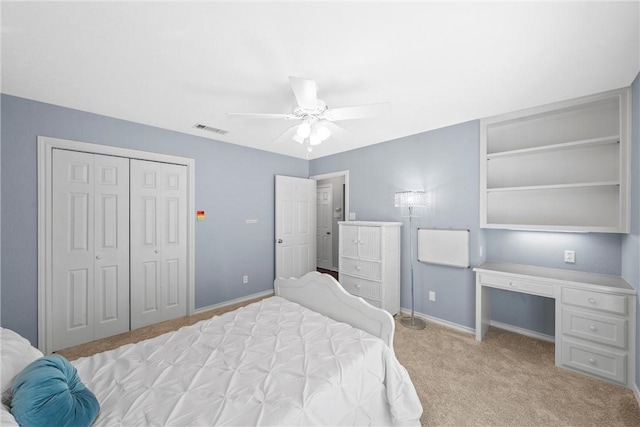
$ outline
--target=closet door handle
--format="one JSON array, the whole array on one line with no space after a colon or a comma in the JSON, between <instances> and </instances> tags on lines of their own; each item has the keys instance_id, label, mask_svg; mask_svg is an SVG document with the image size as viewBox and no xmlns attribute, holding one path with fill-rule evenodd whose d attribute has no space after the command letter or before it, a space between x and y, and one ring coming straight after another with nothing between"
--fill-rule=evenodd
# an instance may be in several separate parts
<instances>
[{"instance_id":1,"label":"closet door handle","mask_svg":"<svg viewBox=\"0 0 640 427\"><path fill-rule=\"evenodd\" d=\"M155 252L157 254L161 253L160 252L160 250L159 249L155 249L154 253Z\"/></svg>"}]
</instances>

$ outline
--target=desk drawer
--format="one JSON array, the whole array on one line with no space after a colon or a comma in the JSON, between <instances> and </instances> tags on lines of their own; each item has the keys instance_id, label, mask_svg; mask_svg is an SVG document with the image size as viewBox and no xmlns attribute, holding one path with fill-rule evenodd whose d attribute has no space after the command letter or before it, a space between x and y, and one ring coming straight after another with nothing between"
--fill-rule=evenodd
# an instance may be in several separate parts
<instances>
[{"instance_id":1,"label":"desk drawer","mask_svg":"<svg viewBox=\"0 0 640 427\"><path fill-rule=\"evenodd\" d=\"M562 303L595 310L600 310L622 315L627 315L628 298L622 295L608 294L580 289L575 289L563 286L562 291Z\"/></svg>"},{"instance_id":2,"label":"desk drawer","mask_svg":"<svg viewBox=\"0 0 640 427\"><path fill-rule=\"evenodd\" d=\"M381 280L381 268L382 264L380 262L362 261L364 260L341 257L340 262L339 274L348 274L376 280Z\"/></svg>"},{"instance_id":3,"label":"desk drawer","mask_svg":"<svg viewBox=\"0 0 640 427\"><path fill-rule=\"evenodd\" d=\"M562 355L561 359L563 365L595 375L615 381L622 384L626 384L626 355L624 354L592 347L585 344L562 338Z\"/></svg>"},{"instance_id":4,"label":"desk drawer","mask_svg":"<svg viewBox=\"0 0 640 427\"><path fill-rule=\"evenodd\" d=\"M554 289L553 285L549 284L518 279L514 279L498 276L489 275L480 273L479 277L480 283L487 286L498 288L507 289L513 291L550 297L554 297Z\"/></svg>"},{"instance_id":5,"label":"desk drawer","mask_svg":"<svg viewBox=\"0 0 640 427\"><path fill-rule=\"evenodd\" d=\"M340 284L351 294L363 297L377 299L381 299L381 290L382 286L381 282L373 282L368 280L350 276L343 273L340 277Z\"/></svg>"},{"instance_id":6,"label":"desk drawer","mask_svg":"<svg viewBox=\"0 0 640 427\"><path fill-rule=\"evenodd\" d=\"M613 346L623 349L627 349L627 320L606 315L572 309L562 306L562 333L580 338Z\"/></svg>"}]
</instances>

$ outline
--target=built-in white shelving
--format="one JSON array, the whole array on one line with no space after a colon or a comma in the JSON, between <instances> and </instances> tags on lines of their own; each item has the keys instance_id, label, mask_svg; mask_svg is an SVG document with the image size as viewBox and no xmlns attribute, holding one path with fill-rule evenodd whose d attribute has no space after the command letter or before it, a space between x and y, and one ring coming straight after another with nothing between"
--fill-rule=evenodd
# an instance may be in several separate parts
<instances>
[{"instance_id":1,"label":"built-in white shelving","mask_svg":"<svg viewBox=\"0 0 640 427\"><path fill-rule=\"evenodd\" d=\"M481 226L487 228L624 233L628 232L630 101L629 88L489 118L481 120L480 192L481 196Z\"/></svg>"},{"instance_id":2,"label":"built-in white shelving","mask_svg":"<svg viewBox=\"0 0 640 427\"><path fill-rule=\"evenodd\" d=\"M562 143L522 149L513 150L487 154L486 158L489 159L522 155L526 155L538 152L549 152L559 150L569 149L590 146L613 144L618 144L620 139L619 135L605 137Z\"/></svg>"}]
</instances>

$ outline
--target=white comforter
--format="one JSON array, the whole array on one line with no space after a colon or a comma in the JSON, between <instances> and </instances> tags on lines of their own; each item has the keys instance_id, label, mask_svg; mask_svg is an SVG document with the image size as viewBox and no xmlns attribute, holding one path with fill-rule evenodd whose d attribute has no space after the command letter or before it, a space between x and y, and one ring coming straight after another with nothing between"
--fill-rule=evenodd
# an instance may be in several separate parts
<instances>
[{"instance_id":1,"label":"white comforter","mask_svg":"<svg viewBox=\"0 0 640 427\"><path fill-rule=\"evenodd\" d=\"M231 312L134 345L128 345L73 362L83 381L95 394L102 408L94 425L173 425L369 425L418 424L422 409L413 385L391 350L379 339L343 323L339 323L280 297L272 297Z\"/></svg>"}]
</instances>

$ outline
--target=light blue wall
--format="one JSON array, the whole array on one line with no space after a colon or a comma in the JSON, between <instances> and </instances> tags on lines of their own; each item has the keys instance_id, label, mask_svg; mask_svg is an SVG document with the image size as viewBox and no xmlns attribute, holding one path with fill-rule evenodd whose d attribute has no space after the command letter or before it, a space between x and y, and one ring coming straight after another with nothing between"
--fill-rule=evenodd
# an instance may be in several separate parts
<instances>
[{"instance_id":1,"label":"light blue wall","mask_svg":"<svg viewBox=\"0 0 640 427\"><path fill-rule=\"evenodd\" d=\"M1 216L2 224L1 319L2 326L14 329L35 344L37 340L37 183L36 139L39 135L181 156L195 159L196 210L206 210L206 219L195 223L196 247L195 308L204 307L273 288L274 272L274 174L308 177L308 161L216 141L5 95L2 95ZM241 284L244 273L250 276L249 284ZM258 224L245 224L245 219L258 219Z\"/></svg>"},{"instance_id":2,"label":"light blue wall","mask_svg":"<svg viewBox=\"0 0 640 427\"><path fill-rule=\"evenodd\" d=\"M629 234L622 237L622 275L636 290L640 292L640 72L632 85L632 150L631 173L631 204L630 208L631 222L631 229ZM636 301L637 314L636 331L639 336L636 341L636 384L640 384L640 308L639 297Z\"/></svg>"},{"instance_id":3,"label":"light blue wall","mask_svg":"<svg viewBox=\"0 0 640 427\"><path fill-rule=\"evenodd\" d=\"M470 229L471 262L474 267L481 262L477 249L482 241L478 220L479 200L478 176L479 172L479 122L473 121L310 161L310 174L314 175L349 170L350 211L356 213L358 220L403 221L402 236L401 307L410 308L410 277L408 220L400 217L400 213L394 206L394 192L406 190L427 190L434 204L424 217L413 219L413 241L415 249L416 227ZM415 310L420 313L446 320L470 328L474 328L475 282L472 270L431 265L415 262ZM428 291L436 291L436 302L428 302Z\"/></svg>"}]
</instances>

